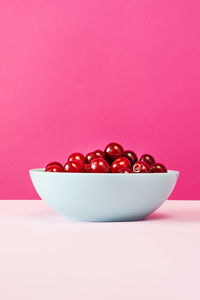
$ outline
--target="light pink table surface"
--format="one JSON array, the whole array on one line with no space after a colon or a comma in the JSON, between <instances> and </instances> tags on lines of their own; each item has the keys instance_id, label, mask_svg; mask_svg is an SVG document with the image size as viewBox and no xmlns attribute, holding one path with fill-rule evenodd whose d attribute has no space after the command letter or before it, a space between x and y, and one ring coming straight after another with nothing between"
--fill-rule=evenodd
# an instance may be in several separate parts
<instances>
[{"instance_id":1,"label":"light pink table surface","mask_svg":"<svg viewBox=\"0 0 200 300\"><path fill-rule=\"evenodd\" d=\"M75 223L67 221L53 212L41 201L18 201L0 201L0 300L8 300L80 300L84 299L89 300L134 300L152 299L167 300L189 300L200 299L200 201L168 201L146 221L119 223Z\"/></svg>"}]
</instances>

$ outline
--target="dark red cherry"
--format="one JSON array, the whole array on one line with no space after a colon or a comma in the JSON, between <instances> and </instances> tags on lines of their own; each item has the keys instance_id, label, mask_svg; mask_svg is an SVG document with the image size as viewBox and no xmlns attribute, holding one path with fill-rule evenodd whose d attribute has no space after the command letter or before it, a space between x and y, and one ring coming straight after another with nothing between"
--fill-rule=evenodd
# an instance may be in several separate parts
<instances>
[{"instance_id":1,"label":"dark red cherry","mask_svg":"<svg viewBox=\"0 0 200 300\"><path fill-rule=\"evenodd\" d=\"M147 154L143 154L140 159L140 161L143 161L150 165L156 162L155 161L155 160L151 155Z\"/></svg>"},{"instance_id":2,"label":"dark red cherry","mask_svg":"<svg viewBox=\"0 0 200 300\"><path fill-rule=\"evenodd\" d=\"M63 167L64 166L60 163L56 161L52 161L54 162L51 162L47 164L45 169L46 169L50 166L53 165L57 165L61 167L62 169Z\"/></svg>"},{"instance_id":3,"label":"dark red cherry","mask_svg":"<svg viewBox=\"0 0 200 300\"><path fill-rule=\"evenodd\" d=\"M57 165L48 165L50 166L46 167L45 172L64 172L63 166Z\"/></svg>"},{"instance_id":4,"label":"dark red cherry","mask_svg":"<svg viewBox=\"0 0 200 300\"><path fill-rule=\"evenodd\" d=\"M85 164L83 167L83 172L88 173L90 173L90 164Z\"/></svg>"},{"instance_id":5,"label":"dark red cherry","mask_svg":"<svg viewBox=\"0 0 200 300\"><path fill-rule=\"evenodd\" d=\"M133 164L138 160L137 156L134 152L130 150L126 150L125 152L124 150L124 156L128 158L131 163L132 164Z\"/></svg>"},{"instance_id":6,"label":"dark red cherry","mask_svg":"<svg viewBox=\"0 0 200 300\"><path fill-rule=\"evenodd\" d=\"M73 153L68 157L68 161L77 161L83 165L85 164L85 158L83 154L78 152L74 153Z\"/></svg>"},{"instance_id":7,"label":"dark red cherry","mask_svg":"<svg viewBox=\"0 0 200 300\"><path fill-rule=\"evenodd\" d=\"M120 144L116 143L111 143L107 145L104 151L106 158L109 162L112 162L117 158L121 156L123 156L124 150L122 146Z\"/></svg>"},{"instance_id":8,"label":"dark red cherry","mask_svg":"<svg viewBox=\"0 0 200 300\"><path fill-rule=\"evenodd\" d=\"M101 158L105 159L105 155L103 151L101 150L96 150L96 151L88 153L86 156L85 160L86 164L89 164L93 159L97 158Z\"/></svg>"},{"instance_id":9,"label":"dark red cherry","mask_svg":"<svg viewBox=\"0 0 200 300\"><path fill-rule=\"evenodd\" d=\"M77 161L68 161L64 166L64 171L67 172L83 172L83 167L82 163L81 163Z\"/></svg>"},{"instance_id":10,"label":"dark red cherry","mask_svg":"<svg viewBox=\"0 0 200 300\"><path fill-rule=\"evenodd\" d=\"M133 171L131 169L127 168L123 168L121 169L120 169L119 173L133 173Z\"/></svg>"},{"instance_id":11,"label":"dark red cherry","mask_svg":"<svg viewBox=\"0 0 200 300\"><path fill-rule=\"evenodd\" d=\"M131 166L131 164L128 158L124 157L120 157L115 160L114 161L111 166L111 169L112 173L117 173L123 168L130 168Z\"/></svg>"},{"instance_id":12,"label":"dark red cherry","mask_svg":"<svg viewBox=\"0 0 200 300\"><path fill-rule=\"evenodd\" d=\"M110 167L106 160L105 160L101 158L95 158L97 159L93 159L90 164L90 172L93 173L109 173L110 171Z\"/></svg>"},{"instance_id":13,"label":"dark red cherry","mask_svg":"<svg viewBox=\"0 0 200 300\"><path fill-rule=\"evenodd\" d=\"M166 167L162 164L160 163L155 163L151 165L149 171L152 173L166 173L167 171Z\"/></svg>"},{"instance_id":14,"label":"dark red cherry","mask_svg":"<svg viewBox=\"0 0 200 300\"><path fill-rule=\"evenodd\" d=\"M146 162L142 161L139 161L135 163L132 168L134 173L148 173L149 171L149 166Z\"/></svg>"}]
</instances>

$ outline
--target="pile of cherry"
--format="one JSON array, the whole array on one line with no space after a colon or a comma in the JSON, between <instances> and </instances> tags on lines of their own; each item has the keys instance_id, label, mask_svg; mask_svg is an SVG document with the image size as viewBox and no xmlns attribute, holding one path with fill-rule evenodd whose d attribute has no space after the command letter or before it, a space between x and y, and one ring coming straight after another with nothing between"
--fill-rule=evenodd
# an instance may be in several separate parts
<instances>
[{"instance_id":1,"label":"pile of cherry","mask_svg":"<svg viewBox=\"0 0 200 300\"><path fill-rule=\"evenodd\" d=\"M89 153L85 156L81 153L76 152L69 156L67 161L64 166L58 162L52 162L47 165L44 172L76 172L80 173L84 172L89 173L160 173L167 172L166 168L163 164L156 162L152 156L148 154L143 154L139 160L134 152L130 150L124 150L120 144L116 143L111 143L106 146L105 151L99 150Z\"/></svg>"}]
</instances>

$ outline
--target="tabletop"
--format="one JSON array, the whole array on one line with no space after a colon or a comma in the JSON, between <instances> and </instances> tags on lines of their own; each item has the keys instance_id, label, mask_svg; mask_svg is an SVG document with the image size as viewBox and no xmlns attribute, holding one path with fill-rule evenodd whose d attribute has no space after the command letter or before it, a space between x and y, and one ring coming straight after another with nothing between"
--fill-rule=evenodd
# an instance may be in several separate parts
<instances>
[{"instance_id":1,"label":"tabletop","mask_svg":"<svg viewBox=\"0 0 200 300\"><path fill-rule=\"evenodd\" d=\"M200 265L200 201L166 201L159 210L143 221L131 222L91 223L71 222L58 215L48 208L44 202L39 200L0 200L0 299L5 300L17 299L24 300L76 300L80 299L93 300L111 300L156 299L169 300L173 299L190 300L200 299L199 275Z\"/></svg>"}]
</instances>

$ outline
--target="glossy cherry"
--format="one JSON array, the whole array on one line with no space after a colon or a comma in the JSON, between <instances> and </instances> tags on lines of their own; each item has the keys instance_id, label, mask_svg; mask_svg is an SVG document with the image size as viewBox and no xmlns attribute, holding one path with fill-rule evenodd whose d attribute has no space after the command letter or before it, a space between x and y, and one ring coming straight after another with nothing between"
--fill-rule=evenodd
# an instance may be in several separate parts
<instances>
[{"instance_id":1,"label":"glossy cherry","mask_svg":"<svg viewBox=\"0 0 200 300\"><path fill-rule=\"evenodd\" d=\"M64 170L63 166L57 165L48 165L50 166L46 167L45 172L64 172Z\"/></svg>"},{"instance_id":2,"label":"glossy cherry","mask_svg":"<svg viewBox=\"0 0 200 300\"><path fill-rule=\"evenodd\" d=\"M131 164L128 158L124 157L120 157L115 160L114 161L111 166L111 169L112 173L117 173L123 168L130 168L131 166Z\"/></svg>"},{"instance_id":3,"label":"glossy cherry","mask_svg":"<svg viewBox=\"0 0 200 300\"><path fill-rule=\"evenodd\" d=\"M63 168L63 165L60 163L56 161L52 161L54 162L51 162L47 164L45 169L46 169L50 166L55 165L61 166L59 167Z\"/></svg>"},{"instance_id":4,"label":"glossy cherry","mask_svg":"<svg viewBox=\"0 0 200 300\"><path fill-rule=\"evenodd\" d=\"M140 161L144 161L145 162L149 165L153 164L154 162L155 164L155 159L149 154L143 154L140 159Z\"/></svg>"},{"instance_id":5,"label":"glossy cherry","mask_svg":"<svg viewBox=\"0 0 200 300\"><path fill-rule=\"evenodd\" d=\"M93 173L109 173L110 171L110 166L107 162L107 161L101 158L95 158L97 159L93 159L90 164L90 172Z\"/></svg>"},{"instance_id":6,"label":"glossy cherry","mask_svg":"<svg viewBox=\"0 0 200 300\"><path fill-rule=\"evenodd\" d=\"M101 150L96 150L92 152L91 152L86 155L85 160L86 164L89 164L93 159L97 158L101 158L105 159L105 155L103 151Z\"/></svg>"},{"instance_id":7,"label":"glossy cherry","mask_svg":"<svg viewBox=\"0 0 200 300\"><path fill-rule=\"evenodd\" d=\"M167 171L166 167L162 164L160 163L155 163L151 165L149 171L149 172L154 173L166 173Z\"/></svg>"},{"instance_id":8,"label":"glossy cherry","mask_svg":"<svg viewBox=\"0 0 200 300\"><path fill-rule=\"evenodd\" d=\"M131 169L127 168L123 168L119 170L119 173L133 173L133 171Z\"/></svg>"},{"instance_id":9,"label":"glossy cherry","mask_svg":"<svg viewBox=\"0 0 200 300\"><path fill-rule=\"evenodd\" d=\"M68 161L77 161L83 165L84 165L85 161L85 158L83 154L78 152L74 152L76 153L72 153L68 158Z\"/></svg>"},{"instance_id":10,"label":"glossy cherry","mask_svg":"<svg viewBox=\"0 0 200 300\"><path fill-rule=\"evenodd\" d=\"M85 164L83 167L83 172L88 173L90 173L90 164Z\"/></svg>"},{"instance_id":11,"label":"glossy cherry","mask_svg":"<svg viewBox=\"0 0 200 300\"><path fill-rule=\"evenodd\" d=\"M67 172L83 172L83 167L82 163L81 163L77 161L68 161L64 166L64 171Z\"/></svg>"},{"instance_id":12,"label":"glossy cherry","mask_svg":"<svg viewBox=\"0 0 200 300\"><path fill-rule=\"evenodd\" d=\"M146 162L142 161L139 161L135 163L132 168L134 173L148 173L149 171L149 166Z\"/></svg>"},{"instance_id":13,"label":"glossy cherry","mask_svg":"<svg viewBox=\"0 0 200 300\"><path fill-rule=\"evenodd\" d=\"M137 156L134 152L130 150L126 150L125 152L124 150L124 156L128 158L131 163L132 164L133 164L138 160Z\"/></svg>"},{"instance_id":14,"label":"glossy cherry","mask_svg":"<svg viewBox=\"0 0 200 300\"><path fill-rule=\"evenodd\" d=\"M121 156L123 156L124 150L122 146L120 144L116 143L111 143L107 145L104 151L105 153L106 159L110 162L112 162L117 158Z\"/></svg>"}]
</instances>

